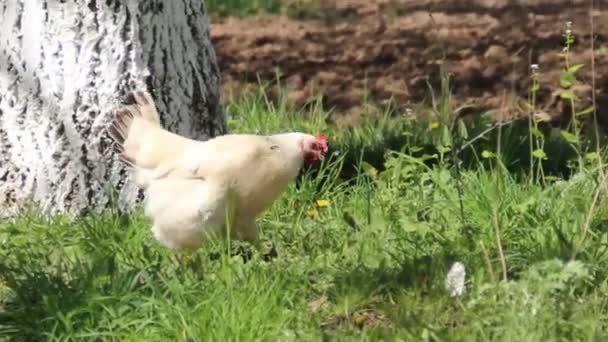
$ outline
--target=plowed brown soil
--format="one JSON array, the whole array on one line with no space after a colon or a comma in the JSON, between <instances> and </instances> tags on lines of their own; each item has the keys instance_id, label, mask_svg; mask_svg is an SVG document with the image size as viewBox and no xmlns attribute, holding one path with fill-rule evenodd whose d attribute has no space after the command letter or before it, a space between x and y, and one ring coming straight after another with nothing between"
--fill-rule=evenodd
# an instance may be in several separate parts
<instances>
[{"instance_id":1,"label":"plowed brown soil","mask_svg":"<svg viewBox=\"0 0 608 342\"><path fill-rule=\"evenodd\" d=\"M591 97L591 44L590 13L595 21L595 79L600 113L608 118L608 0L595 0L595 9L590 11L591 0L412 0L393 1L337 0L314 6L301 19L280 15L266 15L248 18L212 18L211 33L222 74L225 95L236 89L238 85L263 81L274 82L279 69L283 85L289 86L289 97L298 104L304 104L315 92L324 94L326 106L335 110L334 119L344 123L355 123L362 112L362 101L366 89L376 102L383 103L393 97L401 107L430 100L427 79L436 86L439 81L439 65L445 53L447 72L451 75L454 98L457 104L470 103L480 110L500 108L505 94L513 93L525 99L529 88L530 64L538 64L541 77L540 105L551 117L558 118L565 107L556 97L563 61L559 54L564 45L566 22L570 21L576 40L571 52L571 63L584 63L585 67L579 72L581 85L575 89L584 101Z\"/></svg>"}]
</instances>

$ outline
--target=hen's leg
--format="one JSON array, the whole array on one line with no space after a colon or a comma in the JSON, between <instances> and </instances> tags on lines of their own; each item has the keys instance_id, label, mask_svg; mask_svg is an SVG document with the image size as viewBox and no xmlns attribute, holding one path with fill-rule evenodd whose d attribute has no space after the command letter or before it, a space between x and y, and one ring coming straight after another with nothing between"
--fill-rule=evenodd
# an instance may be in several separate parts
<instances>
[{"instance_id":1,"label":"hen's leg","mask_svg":"<svg viewBox=\"0 0 608 342\"><path fill-rule=\"evenodd\" d=\"M249 219L245 220L241 220L237 226L238 229L235 233L235 238L241 240L246 241L255 247L255 248L262 257L263 259L267 261L277 256L276 248L272 242L267 243L263 243L259 238L259 234L257 225L254 219Z\"/></svg>"}]
</instances>

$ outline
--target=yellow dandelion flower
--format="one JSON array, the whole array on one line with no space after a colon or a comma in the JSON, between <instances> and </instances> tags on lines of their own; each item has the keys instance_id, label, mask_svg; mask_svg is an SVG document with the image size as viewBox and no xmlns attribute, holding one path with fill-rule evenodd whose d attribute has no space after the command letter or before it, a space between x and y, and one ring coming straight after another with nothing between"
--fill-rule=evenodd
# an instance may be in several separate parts
<instances>
[{"instance_id":1,"label":"yellow dandelion flower","mask_svg":"<svg viewBox=\"0 0 608 342\"><path fill-rule=\"evenodd\" d=\"M315 219L319 216L319 214L317 210L313 208L307 211L307 215L309 218L314 220Z\"/></svg>"},{"instance_id":2,"label":"yellow dandelion flower","mask_svg":"<svg viewBox=\"0 0 608 342\"><path fill-rule=\"evenodd\" d=\"M329 206L330 202L328 200L324 199L320 199L316 201L317 206L321 208L324 208Z\"/></svg>"},{"instance_id":3,"label":"yellow dandelion flower","mask_svg":"<svg viewBox=\"0 0 608 342\"><path fill-rule=\"evenodd\" d=\"M356 325L361 326L365 324L366 320L366 316L362 314L358 313L354 315L354 319L353 320Z\"/></svg>"}]
</instances>

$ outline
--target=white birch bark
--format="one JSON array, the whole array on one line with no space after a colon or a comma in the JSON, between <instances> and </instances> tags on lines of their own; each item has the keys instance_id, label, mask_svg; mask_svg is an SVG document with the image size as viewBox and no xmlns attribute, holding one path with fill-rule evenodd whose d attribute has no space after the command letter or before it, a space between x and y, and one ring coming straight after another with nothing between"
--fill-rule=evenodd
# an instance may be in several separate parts
<instances>
[{"instance_id":1,"label":"white birch bark","mask_svg":"<svg viewBox=\"0 0 608 342\"><path fill-rule=\"evenodd\" d=\"M107 130L111 112L130 90L147 88L155 98L165 128L199 140L225 133L225 120L221 105L219 72L209 34L209 25L203 0L0 0L0 216L13 215L24 202L32 203L48 212L80 213L107 208L112 190L117 192L117 202L123 209L130 210L142 195L129 179L124 168L114 157Z\"/></svg>"}]
</instances>

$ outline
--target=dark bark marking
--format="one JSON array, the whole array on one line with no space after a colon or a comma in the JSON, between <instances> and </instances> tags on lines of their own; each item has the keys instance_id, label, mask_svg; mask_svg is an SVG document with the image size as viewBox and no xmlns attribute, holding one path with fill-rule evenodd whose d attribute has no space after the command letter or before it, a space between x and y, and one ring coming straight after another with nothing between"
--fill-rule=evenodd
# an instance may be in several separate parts
<instances>
[{"instance_id":1,"label":"dark bark marking","mask_svg":"<svg viewBox=\"0 0 608 342\"><path fill-rule=\"evenodd\" d=\"M18 2L20 3L20 7L19 7L17 16L14 29L21 30L22 24L22 19L24 11L25 6L25 2ZM19 38L20 41L22 41L21 35Z\"/></svg>"},{"instance_id":2,"label":"dark bark marking","mask_svg":"<svg viewBox=\"0 0 608 342\"><path fill-rule=\"evenodd\" d=\"M120 8L120 1L110 0L106 0L106 6L110 7L114 12L118 12Z\"/></svg>"}]
</instances>

